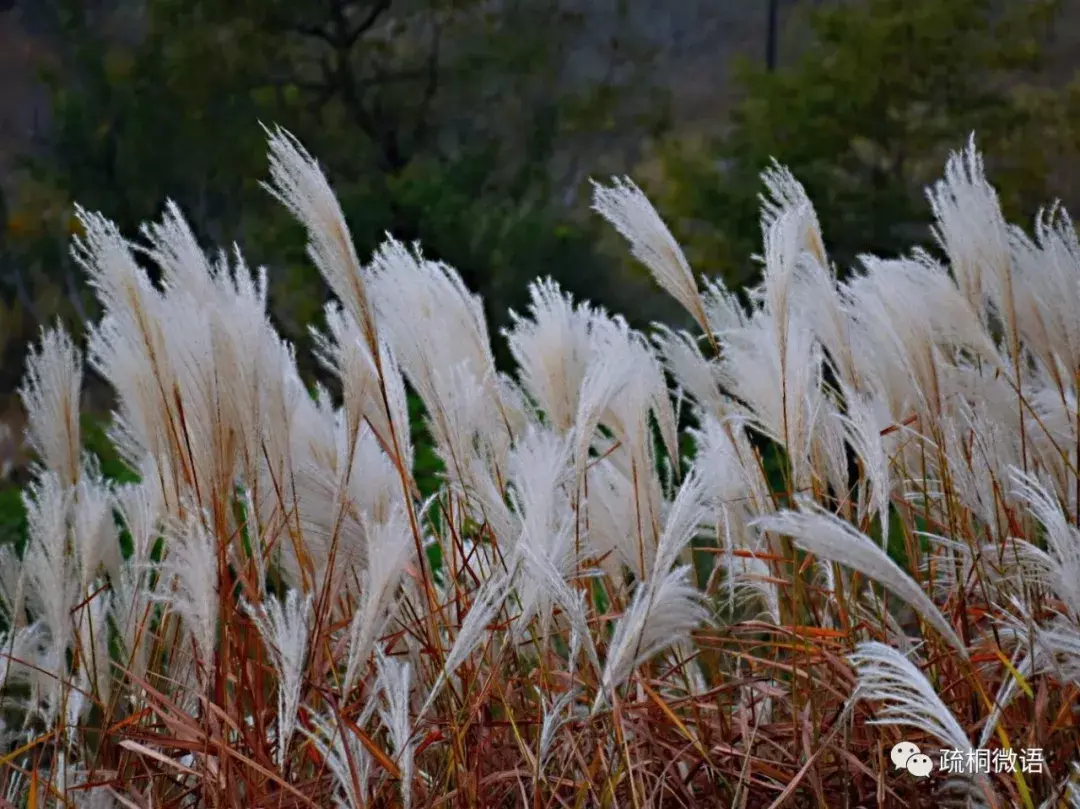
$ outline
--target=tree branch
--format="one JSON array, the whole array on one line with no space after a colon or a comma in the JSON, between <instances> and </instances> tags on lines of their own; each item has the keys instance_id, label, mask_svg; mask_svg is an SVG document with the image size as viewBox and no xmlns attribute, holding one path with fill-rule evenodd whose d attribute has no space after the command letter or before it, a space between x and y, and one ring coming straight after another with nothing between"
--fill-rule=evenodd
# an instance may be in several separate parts
<instances>
[{"instance_id":1,"label":"tree branch","mask_svg":"<svg viewBox=\"0 0 1080 809\"><path fill-rule=\"evenodd\" d=\"M343 37L340 44L344 49L351 49L358 39L375 25L379 18L390 9L393 0L376 0L366 16L353 30ZM339 0L335 4L335 11L340 24L344 31L345 18L343 9L348 0Z\"/></svg>"},{"instance_id":2,"label":"tree branch","mask_svg":"<svg viewBox=\"0 0 1080 809\"><path fill-rule=\"evenodd\" d=\"M353 5L353 0L333 0L330 7L330 18L325 24L313 24L281 19L275 21L275 27L287 33L292 33L323 42L335 51L350 51L362 35L372 29L378 21L391 7L393 0L375 0L366 14L357 24L350 26L348 9Z\"/></svg>"},{"instance_id":3,"label":"tree branch","mask_svg":"<svg viewBox=\"0 0 1080 809\"><path fill-rule=\"evenodd\" d=\"M431 48L425 69L427 79L419 107L420 113L417 119L413 134L414 146L424 141L430 130L430 109L439 87L439 62L443 28L436 17L434 23Z\"/></svg>"}]
</instances>

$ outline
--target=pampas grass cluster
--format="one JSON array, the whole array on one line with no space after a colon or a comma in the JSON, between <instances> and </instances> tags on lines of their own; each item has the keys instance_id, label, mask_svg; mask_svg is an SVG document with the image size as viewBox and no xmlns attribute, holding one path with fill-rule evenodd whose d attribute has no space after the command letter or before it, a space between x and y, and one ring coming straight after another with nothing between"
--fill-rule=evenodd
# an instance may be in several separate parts
<instances>
[{"instance_id":1,"label":"pampas grass cluster","mask_svg":"<svg viewBox=\"0 0 1080 809\"><path fill-rule=\"evenodd\" d=\"M267 314L267 275L247 268L239 251L207 255L174 205L134 243L101 216L84 211L74 252L104 309L82 349L60 329L47 330L30 356L23 397L39 462L25 496L30 526L25 549L0 548L0 802L5 807L419 807L916 806L954 800L969 806L1077 807L1080 751L1080 241L1060 209L1039 216L1033 236L1006 224L973 143L953 158L930 196L943 260L923 251L890 258L869 257L841 282L805 190L779 165L764 174L762 281L745 299L694 273L662 219L630 180L595 187L595 209L618 229L661 287L689 311L695 332L658 326L650 335L540 279L504 334L518 371L499 372L482 306L453 269L391 239L362 264L326 176L291 135L271 131L269 189L308 230L310 257L334 294L316 350L342 395L307 386ZM888 751L902 739L925 749L1040 749L1042 769L916 777L891 765ZM82 448L77 411L84 358L116 391L112 441L140 482L114 485ZM444 475L436 492L422 494L415 478L408 395L418 396Z\"/></svg>"}]
</instances>

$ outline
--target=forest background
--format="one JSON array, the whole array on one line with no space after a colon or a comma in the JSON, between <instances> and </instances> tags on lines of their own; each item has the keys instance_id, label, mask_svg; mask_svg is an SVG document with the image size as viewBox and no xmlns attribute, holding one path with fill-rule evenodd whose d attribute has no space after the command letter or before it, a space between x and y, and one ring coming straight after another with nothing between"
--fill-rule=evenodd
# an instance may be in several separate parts
<instances>
[{"instance_id":1,"label":"forest background","mask_svg":"<svg viewBox=\"0 0 1080 809\"><path fill-rule=\"evenodd\" d=\"M69 255L76 203L110 217L130 236L173 198L206 245L240 245L250 263L267 265L273 318L304 359L310 356L307 323L317 323L328 291L304 259L304 234L252 178L266 177L264 123L287 127L319 156L340 198L362 257L389 232L457 268L469 287L481 295L495 331L525 305L529 280L551 275L570 293L626 315L634 326L682 318L589 207L590 179L629 174L655 202L696 268L742 289L757 275L759 173L774 158L790 168L815 202L829 250L842 274L856 266L861 252L891 255L916 243L931 249L929 205L920 190L939 176L948 154L974 133L1009 220L1029 223L1048 198L1080 212L1080 2L1073 0L120 0L0 0L0 541L18 541L26 528L20 488L28 477L18 390L27 345L45 325L61 320L77 337L95 315L93 298ZM112 403L106 386L91 379L84 393L86 443L112 478L129 476L103 437ZM419 435L418 478L433 480L438 466Z\"/></svg>"}]
</instances>

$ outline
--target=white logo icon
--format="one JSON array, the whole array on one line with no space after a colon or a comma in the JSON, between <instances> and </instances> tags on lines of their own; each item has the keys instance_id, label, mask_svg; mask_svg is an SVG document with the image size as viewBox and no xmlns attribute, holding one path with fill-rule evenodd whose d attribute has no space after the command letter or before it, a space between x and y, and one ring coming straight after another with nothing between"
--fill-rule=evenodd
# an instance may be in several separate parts
<instances>
[{"instance_id":1,"label":"white logo icon","mask_svg":"<svg viewBox=\"0 0 1080 809\"><path fill-rule=\"evenodd\" d=\"M891 749L890 757L896 769L905 769L916 777L927 777L933 770L933 763L930 757L921 753L916 744L904 741L897 744Z\"/></svg>"},{"instance_id":2,"label":"white logo icon","mask_svg":"<svg viewBox=\"0 0 1080 809\"><path fill-rule=\"evenodd\" d=\"M924 754L918 753L908 758L906 765L909 772L913 775L920 778L928 776L932 772L934 768L933 762L929 756Z\"/></svg>"}]
</instances>

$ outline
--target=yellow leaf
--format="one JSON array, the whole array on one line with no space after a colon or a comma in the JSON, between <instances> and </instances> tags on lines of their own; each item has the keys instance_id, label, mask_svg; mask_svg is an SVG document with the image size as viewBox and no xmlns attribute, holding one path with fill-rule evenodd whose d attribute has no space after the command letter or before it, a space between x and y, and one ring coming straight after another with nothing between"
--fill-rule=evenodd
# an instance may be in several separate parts
<instances>
[{"instance_id":1,"label":"yellow leaf","mask_svg":"<svg viewBox=\"0 0 1080 809\"><path fill-rule=\"evenodd\" d=\"M1027 681L1008 659L999 649L995 649L996 654L1001 661L1010 673L1016 680L1019 686L1029 698L1034 699L1034 693Z\"/></svg>"}]
</instances>

